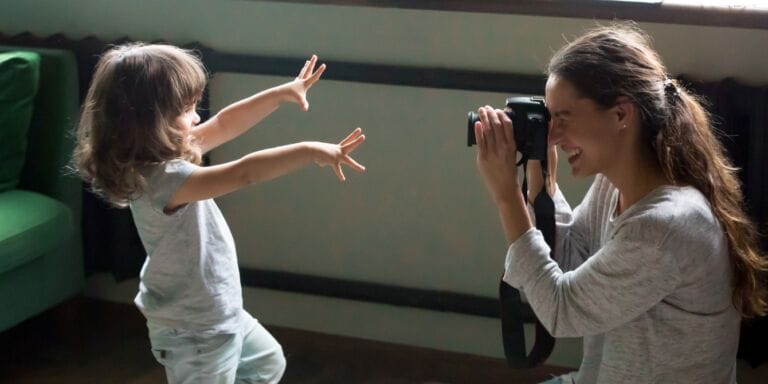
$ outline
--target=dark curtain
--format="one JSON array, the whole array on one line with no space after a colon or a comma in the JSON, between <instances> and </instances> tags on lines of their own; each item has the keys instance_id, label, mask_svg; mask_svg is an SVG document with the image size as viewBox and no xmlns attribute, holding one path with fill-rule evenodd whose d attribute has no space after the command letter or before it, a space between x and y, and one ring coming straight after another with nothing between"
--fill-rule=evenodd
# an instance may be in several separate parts
<instances>
[{"instance_id":1,"label":"dark curtain","mask_svg":"<svg viewBox=\"0 0 768 384\"><path fill-rule=\"evenodd\" d=\"M84 262L87 275L96 272L110 272L119 281L138 276L146 254L137 232L129 209L121 209L112 207L101 199L85 189L83 195L83 217L82 222L84 257Z\"/></svg>"},{"instance_id":2,"label":"dark curtain","mask_svg":"<svg viewBox=\"0 0 768 384\"><path fill-rule=\"evenodd\" d=\"M713 84L681 80L695 93L704 97L710 104L708 108L728 154L735 165L740 168L739 175L745 197L747 211L761 233L761 242L764 258L768 249L768 171L768 157L765 152L768 148L768 88L740 84L731 78ZM754 367L768 360L768 316L743 321L738 355Z\"/></svg>"}]
</instances>

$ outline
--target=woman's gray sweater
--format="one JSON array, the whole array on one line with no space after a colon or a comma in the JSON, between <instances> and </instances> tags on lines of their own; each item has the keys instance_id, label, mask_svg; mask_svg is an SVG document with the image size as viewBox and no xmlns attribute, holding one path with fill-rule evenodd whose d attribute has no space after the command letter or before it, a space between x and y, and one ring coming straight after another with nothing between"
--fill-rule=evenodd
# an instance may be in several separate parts
<instances>
[{"instance_id":1,"label":"woman's gray sweater","mask_svg":"<svg viewBox=\"0 0 768 384\"><path fill-rule=\"evenodd\" d=\"M549 248L540 232L533 227L510 246L506 257L504 281L523 291L534 311L545 327L556 337L583 337L583 360L574 381L579 384L650 383L735 383L740 317L732 302L732 271L726 237L706 198L694 187L660 186L620 214L615 215L619 192L604 176L598 175L583 201L573 212L558 189L555 196L557 230L555 262L549 256Z\"/></svg>"}]
</instances>

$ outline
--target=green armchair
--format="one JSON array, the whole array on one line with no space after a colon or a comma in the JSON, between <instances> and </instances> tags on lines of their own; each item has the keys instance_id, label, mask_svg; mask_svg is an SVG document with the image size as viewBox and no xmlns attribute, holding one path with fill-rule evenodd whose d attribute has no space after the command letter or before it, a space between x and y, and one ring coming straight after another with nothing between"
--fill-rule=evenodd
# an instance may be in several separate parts
<instances>
[{"instance_id":1,"label":"green armchair","mask_svg":"<svg viewBox=\"0 0 768 384\"><path fill-rule=\"evenodd\" d=\"M79 293L84 286L83 256L80 225L82 193L81 182L65 170L74 146L73 130L79 111L77 65L74 54L64 50L0 46L0 52L25 51L38 60L34 66L39 68L39 76L35 92L30 93L33 103L26 133L14 136L6 131L10 120L24 119L25 112L19 112L17 104L0 99L6 111L0 109L0 128L0 177L7 174L5 167L18 163L19 170L10 183L0 180L0 331L5 330ZM8 145L24 156L17 162L8 160ZM14 147L14 142L19 140L22 145Z\"/></svg>"}]
</instances>

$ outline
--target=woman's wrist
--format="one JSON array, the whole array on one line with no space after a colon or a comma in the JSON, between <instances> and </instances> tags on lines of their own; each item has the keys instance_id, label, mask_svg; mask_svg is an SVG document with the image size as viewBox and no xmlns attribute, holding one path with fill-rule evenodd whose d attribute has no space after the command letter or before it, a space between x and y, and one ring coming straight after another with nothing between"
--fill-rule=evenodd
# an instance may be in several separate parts
<instances>
[{"instance_id":1,"label":"woman's wrist","mask_svg":"<svg viewBox=\"0 0 768 384\"><path fill-rule=\"evenodd\" d=\"M527 211L522 193L519 188L515 188L513 192L508 193L495 199L495 203L497 207L501 210L509 211L510 212Z\"/></svg>"},{"instance_id":2,"label":"woman's wrist","mask_svg":"<svg viewBox=\"0 0 768 384\"><path fill-rule=\"evenodd\" d=\"M499 214L504 232L509 244L513 243L533 226L526 207L522 198L522 192L518 192L514 199L510 199L503 201L497 203Z\"/></svg>"}]
</instances>

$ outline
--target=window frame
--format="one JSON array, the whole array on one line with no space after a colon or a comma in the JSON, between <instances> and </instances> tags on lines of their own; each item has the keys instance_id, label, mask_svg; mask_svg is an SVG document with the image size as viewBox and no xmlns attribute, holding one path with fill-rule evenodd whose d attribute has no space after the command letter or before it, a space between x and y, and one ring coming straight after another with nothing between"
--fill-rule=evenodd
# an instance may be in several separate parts
<instances>
[{"instance_id":1,"label":"window frame","mask_svg":"<svg viewBox=\"0 0 768 384\"><path fill-rule=\"evenodd\" d=\"M734 7L724 8L709 6L697 6L674 4L620 1L570 0L476 0L472 1L462 0L266 0L275 2L389 8L466 12L477 13L493 13L610 20L619 19L659 23L759 29L768 29L768 11L759 9Z\"/></svg>"}]
</instances>

